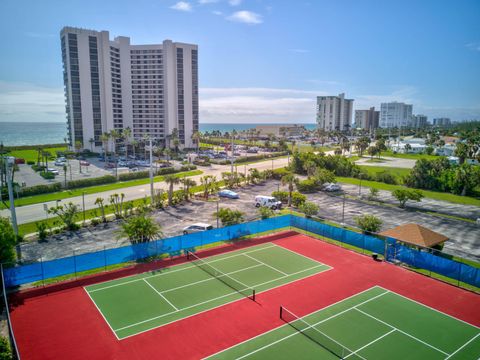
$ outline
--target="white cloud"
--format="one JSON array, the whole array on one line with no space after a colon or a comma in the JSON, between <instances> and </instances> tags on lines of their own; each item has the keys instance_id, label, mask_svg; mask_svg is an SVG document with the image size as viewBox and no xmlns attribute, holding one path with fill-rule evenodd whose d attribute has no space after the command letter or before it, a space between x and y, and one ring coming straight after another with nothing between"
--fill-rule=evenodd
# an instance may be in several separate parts
<instances>
[{"instance_id":1,"label":"white cloud","mask_svg":"<svg viewBox=\"0 0 480 360\"><path fill-rule=\"evenodd\" d=\"M178 1L174 6L173 4L170 8L175 10L188 12L192 11L192 7L190 3L182 1Z\"/></svg>"},{"instance_id":2,"label":"white cloud","mask_svg":"<svg viewBox=\"0 0 480 360\"><path fill-rule=\"evenodd\" d=\"M469 49L475 51L480 51L480 42L470 42L472 43L467 43L465 46Z\"/></svg>"},{"instance_id":3,"label":"white cloud","mask_svg":"<svg viewBox=\"0 0 480 360\"><path fill-rule=\"evenodd\" d=\"M62 87L54 88L44 87L28 83L10 82L0 81L0 122L57 122L65 122L65 110L64 93Z\"/></svg>"},{"instance_id":4,"label":"white cloud","mask_svg":"<svg viewBox=\"0 0 480 360\"><path fill-rule=\"evenodd\" d=\"M198 3L202 5L207 4L216 3L220 0L198 0Z\"/></svg>"},{"instance_id":5,"label":"white cloud","mask_svg":"<svg viewBox=\"0 0 480 360\"><path fill-rule=\"evenodd\" d=\"M219 16L223 15L224 14L220 11L214 10L216 11L212 11L212 14Z\"/></svg>"},{"instance_id":6,"label":"white cloud","mask_svg":"<svg viewBox=\"0 0 480 360\"><path fill-rule=\"evenodd\" d=\"M233 13L231 16L227 17L227 20L249 24L259 24L263 22L262 17L262 16L256 13L250 11L242 10L243 11L238 11Z\"/></svg>"},{"instance_id":7,"label":"white cloud","mask_svg":"<svg viewBox=\"0 0 480 360\"><path fill-rule=\"evenodd\" d=\"M229 4L232 6L237 6L241 4L242 2L242 0L229 0Z\"/></svg>"}]
</instances>

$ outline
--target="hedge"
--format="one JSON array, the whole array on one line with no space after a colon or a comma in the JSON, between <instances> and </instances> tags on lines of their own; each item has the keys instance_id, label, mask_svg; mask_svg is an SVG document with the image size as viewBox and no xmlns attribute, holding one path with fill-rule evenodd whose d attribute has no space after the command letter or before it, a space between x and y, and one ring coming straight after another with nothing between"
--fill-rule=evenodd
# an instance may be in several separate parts
<instances>
[{"instance_id":1,"label":"hedge","mask_svg":"<svg viewBox=\"0 0 480 360\"><path fill-rule=\"evenodd\" d=\"M62 190L61 189L61 183L57 182L59 183L54 183L46 185L38 185L30 187L22 188L21 192L18 194L22 197L31 196L41 194L54 192Z\"/></svg>"},{"instance_id":2,"label":"hedge","mask_svg":"<svg viewBox=\"0 0 480 360\"><path fill-rule=\"evenodd\" d=\"M91 186L113 183L117 181L115 177L116 176L109 175L105 175L105 176L93 178L76 180L68 181L67 183L67 187L68 189L72 189Z\"/></svg>"}]
</instances>

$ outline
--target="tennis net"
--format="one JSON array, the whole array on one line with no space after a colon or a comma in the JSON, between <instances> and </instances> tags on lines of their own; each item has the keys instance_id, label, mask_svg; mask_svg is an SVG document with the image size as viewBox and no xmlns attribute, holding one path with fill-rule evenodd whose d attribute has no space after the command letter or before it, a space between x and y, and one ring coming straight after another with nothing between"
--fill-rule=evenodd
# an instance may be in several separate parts
<instances>
[{"instance_id":1,"label":"tennis net","mask_svg":"<svg viewBox=\"0 0 480 360\"><path fill-rule=\"evenodd\" d=\"M187 251L187 259L192 261L191 262L195 265L210 275L214 277L223 283L244 296L254 301L255 301L255 289L252 288L235 279L214 267L207 262L200 258L191 251Z\"/></svg>"},{"instance_id":2,"label":"tennis net","mask_svg":"<svg viewBox=\"0 0 480 360\"><path fill-rule=\"evenodd\" d=\"M332 354L341 359L349 358L350 359L365 359L349 349L316 328L311 324L310 324L281 305L280 310L280 318L300 333L319 345Z\"/></svg>"}]
</instances>

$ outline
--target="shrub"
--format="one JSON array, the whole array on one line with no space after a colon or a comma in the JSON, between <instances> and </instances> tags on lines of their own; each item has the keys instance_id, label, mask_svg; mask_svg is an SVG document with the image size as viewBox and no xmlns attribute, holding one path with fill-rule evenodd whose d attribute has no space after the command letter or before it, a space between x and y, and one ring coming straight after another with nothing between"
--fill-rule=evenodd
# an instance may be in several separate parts
<instances>
[{"instance_id":1,"label":"shrub","mask_svg":"<svg viewBox=\"0 0 480 360\"><path fill-rule=\"evenodd\" d=\"M67 187L70 189L80 188L84 187L113 183L117 181L115 177L116 176L109 175L105 175L105 176L93 178L76 180L70 181L67 182Z\"/></svg>"},{"instance_id":2,"label":"shrub","mask_svg":"<svg viewBox=\"0 0 480 360\"><path fill-rule=\"evenodd\" d=\"M304 195L298 192L293 192L292 195L292 205L296 207L298 207L302 205L306 201L307 197Z\"/></svg>"},{"instance_id":3,"label":"shrub","mask_svg":"<svg viewBox=\"0 0 480 360\"><path fill-rule=\"evenodd\" d=\"M0 360L9 360L14 359L14 358L8 339L4 337L0 337Z\"/></svg>"},{"instance_id":4,"label":"shrub","mask_svg":"<svg viewBox=\"0 0 480 360\"><path fill-rule=\"evenodd\" d=\"M306 201L302 204L301 204L299 208L301 212L302 212L308 217L314 216L318 214L319 208L319 206L312 202Z\"/></svg>"},{"instance_id":5,"label":"shrub","mask_svg":"<svg viewBox=\"0 0 480 360\"><path fill-rule=\"evenodd\" d=\"M410 200L419 202L424 197L421 191L414 189L397 189L392 192L392 194L399 202L399 206L402 208L406 207L405 206L407 201Z\"/></svg>"},{"instance_id":6,"label":"shrub","mask_svg":"<svg viewBox=\"0 0 480 360\"><path fill-rule=\"evenodd\" d=\"M31 196L40 194L56 192L61 190L61 183L52 183L54 184L42 185L38 185L30 187L22 188L20 194L21 197Z\"/></svg>"},{"instance_id":7,"label":"shrub","mask_svg":"<svg viewBox=\"0 0 480 360\"><path fill-rule=\"evenodd\" d=\"M316 180L312 178L313 179L308 179L301 181L297 184L297 188L300 192L309 193L316 191L318 189L318 185Z\"/></svg>"},{"instance_id":8,"label":"shrub","mask_svg":"<svg viewBox=\"0 0 480 360\"><path fill-rule=\"evenodd\" d=\"M288 197L289 195L287 191L276 191L272 192L271 196L275 197L277 200L282 202L283 203L287 203L288 201Z\"/></svg>"},{"instance_id":9,"label":"shrub","mask_svg":"<svg viewBox=\"0 0 480 360\"><path fill-rule=\"evenodd\" d=\"M275 214L273 210L268 207L264 206L260 206L262 207L258 208L258 211L261 217L261 219L267 219L271 217Z\"/></svg>"},{"instance_id":10,"label":"shrub","mask_svg":"<svg viewBox=\"0 0 480 360\"><path fill-rule=\"evenodd\" d=\"M369 200L376 200L379 194L379 189L375 188L370 188L369 194L368 196Z\"/></svg>"},{"instance_id":11,"label":"shrub","mask_svg":"<svg viewBox=\"0 0 480 360\"><path fill-rule=\"evenodd\" d=\"M133 172L120 174L118 177L119 181L125 181L139 179L144 178L148 178L149 176L149 171L139 171L137 172Z\"/></svg>"},{"instance_id":12,"label":"shrub","mask_svg":"<svg viewBox=\"0 0 480 360\"><path fill-rule=\"evenodd\" d=\"M48 227L46 223L44 222L36 222L35 224L36 226L40 242L41 241L45 241L48 235Z\"/></svg>"},{"instance_id":13,"label":"shrub","mask_svg":"<svg viewBox=\"0 0 480 360\"><path fill-rule=\"evenodd\" d=\"M34 165L35 163L35 161L29 160L28 162L27 160L27 165Z\"/></svg>"},{"instance_id":14,"label":"shrub","mask_svg":"<svg viewBox=\"0 0 480 360\"><path fill-rule=\"evenodd\" d=\"M79 211L79 207L71 202L62 206L51 207L48 211L51 214L55 214L63 222L65 229L73 231L78 229L79 227L75 222L76 215Z\"/></svg>"},{"instance_id":15,"label":"shrub","mask_svg":"<svg viewBox=\"0 0 480 360\"><path fill-rule=\"evenodd\" d=\"M119 233L121 236L125 236L129 239L132 244L148 242L152 240L160 238L163 236L160 225L155 222L152 218L145 216L145 214L140 214L140 215L132 217L127 220L122 224L122 228Z\"/></svg>"},{"instance_id":16,"label":"shrub","mask_svg":"<svg viewBox=\"0 0 480 360\"><path fill-rule=\"evenodd\" d=\"M273 179L280 180L282 180L280 179L291 172L286 168L278 168L273 170L273 174L272 175Z\"/></svg>"},{"instance_id":17,"label":"shrub","mask_svg":"<svg viewBox=\"0 0 480 360\"><path fill-rule=\"evenodd\" d=\"M379 231L380 230L383 223L380 219L373 215L367 214L353 218L358 226L365 232L370 232L374 233Z\"/></svg>"},{"instance_id":18,"label":"shrub","mask_svg":"<svg viewBox=\"0 0 480 360\"><path fill-rule=\"evenodd\" d=\"M55 178L55 175L53 173L49 172L42 171L41 173L40 171L40 176L41 176L45 179L50 180Z\"/></svg>"},{"instance_id":19,"label":"shrub","mask_svg":"<svg viewBox=\"0 0 480 360\"><path fill-rule=\"evenodd\" d=\"M0 217L0 262L12 262L15 258L15 253L14 248L16 244L16 236L14 232L13 228L10 222L9 218L4 217Z\"/></svg>"},{"instance_id":20,"label":"shrub","mask_svg":"<svg viewBox=\"0 0 480 360\"><path fill-rule=\"evenodd\" d=\"M36 172L43 171L45 168L46 167L42 165L38 166L37 164L33 164L32 167L32 169Z\"/></svg>"},{"instance_id":21,"label":"shrub","mask_svg":"<svg viewBox=\"0 0 480 360\"><path fill-rule=\"evenodd\" d=\"M383 171L376 173L375 178L376 181L385 183L390 184L394 184L394 185L398 183L396 177L390 173L386 171Z\"/></svg>"},{"instance_id":22,"label":"shrub","mask_svg":"<svg viewBox=\"0 0 480 360\"><path fill-rule=\"evenodd\" d=\"M243 217L244 214L241 211L237 210L233 210L229 208L220 208L218 212L216 214L221 221L224 226L227 226L241 223L244 220Z\"/></svg>"}]
</instances>

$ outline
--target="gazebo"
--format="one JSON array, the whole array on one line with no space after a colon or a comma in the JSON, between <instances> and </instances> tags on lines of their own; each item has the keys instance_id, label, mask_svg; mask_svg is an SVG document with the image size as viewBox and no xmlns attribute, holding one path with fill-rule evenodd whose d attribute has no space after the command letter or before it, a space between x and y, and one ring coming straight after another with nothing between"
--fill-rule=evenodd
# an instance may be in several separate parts
<instances>
[{"instance_id":1,"label":"gazebo","mask_svg":"<svg viewBox=\"0 0 480 360\"><path fill-rule=\"evenodd\" d=\"M409 245L431 248L437 245L441 245L450 238L445 236L420 225L412 223L408 223L382 232L379 234L381 235L396 239Z\"/></svg>"}]
</instances>

